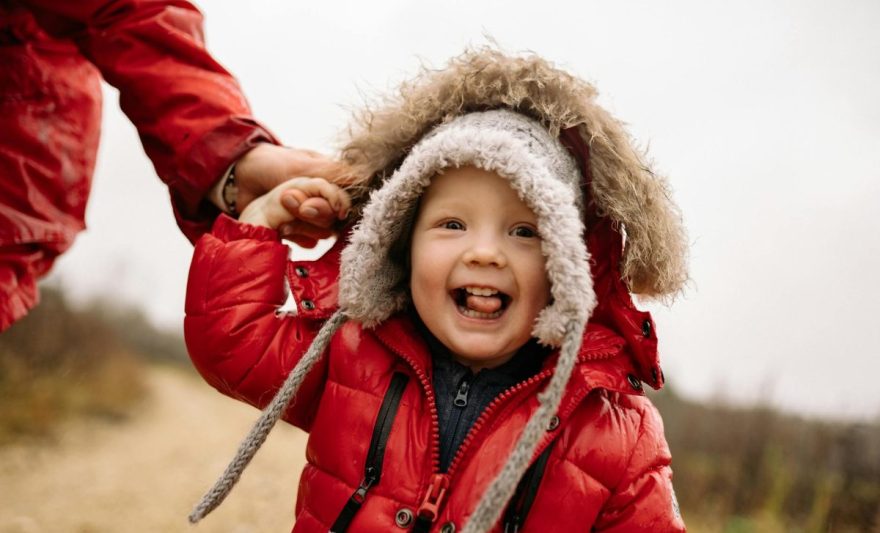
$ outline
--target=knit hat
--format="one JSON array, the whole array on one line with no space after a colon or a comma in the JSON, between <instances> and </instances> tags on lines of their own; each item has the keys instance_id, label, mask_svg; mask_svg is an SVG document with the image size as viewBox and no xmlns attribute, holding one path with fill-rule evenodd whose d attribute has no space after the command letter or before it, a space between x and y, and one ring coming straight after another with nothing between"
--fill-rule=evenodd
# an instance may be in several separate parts
<instances>
[{"instance_id":1,"label":"knit hat","mask_svg":"<svg viewBox=\"0 0 880 533\"><path fill-rule=\"evenodd\" d=\"M620 205L601 205L602 197L582 199L582 161L576 162L560 141L552 120L538 121L524 113L517 105L502 101L491 107L477 101L474 109L459 109L442 117L427 129L410 128L413 144L400 143L396 151L402 156L398 165L386 159L377 164L394 167L388 178L383 169L371 168L368 172L375 177L373 190L341 256L339 287L339 310L330 317L244 441L230 465L190 515L190 521L195 523L221 503L285 410L310 369L321 358L334 332L347 320L357 320L366 328L374 327L409 304L405 283L407 273L389 256L393 246L407 235L420 197L434 176L446 169L470 165L502 175L536 216L551 292L551 303L539 314L531 334L544 344L561 348L556 369L547 387L538 395L539 406L526 425L504 467L488 488L462 531L471 533L488 530L495 524L533 456L545 428L556 413L575 364L585 326L596 303L584 235L584 212L595 199L599 209L612 211ZM635 275L658 295L680 288L673 280L658 280L657 274L637 270ZM662 182L645 196L655 204L646 208L647 217L656 209L668 221L675 207L655 194L665 192ZM366 154L371 149L355 136L346 155ZM655 244L681 246L675 242L684 235L674 226L669 238ZM630 205L616 211L639 218L633 211L637 202L627 199ZM486 59L480 54L465 54L465 62ZM660 265L661 274L667 274L676 267ZM569 76L553 69L554 76ZM595 194L595 184L585 192ZM645 266L657 269L657 264L649 262ZM503 95L505 90L496 88L494 92Z\"/></svg>"}]
</instances>

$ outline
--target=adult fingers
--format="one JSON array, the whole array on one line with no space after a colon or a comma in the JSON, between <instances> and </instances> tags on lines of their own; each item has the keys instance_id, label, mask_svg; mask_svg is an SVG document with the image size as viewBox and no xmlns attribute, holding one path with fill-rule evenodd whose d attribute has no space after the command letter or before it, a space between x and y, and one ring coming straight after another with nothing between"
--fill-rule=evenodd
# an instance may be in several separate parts
<instances>
[{"instance_id":1,"label":"adult fingers","mask_svg":"<svg viewBox=\"0 0 880 533\"><path fill-rule=\"evenodd\" d=\"M340 185L346 185L354 182L354 173L348 165L340 161L333 159L326 155L312 150L305 149L291 148L291 150L295 150L297 163L294 168L290 169L292 175L321 177L333 183Z\"/></svg>"}]
</instances>

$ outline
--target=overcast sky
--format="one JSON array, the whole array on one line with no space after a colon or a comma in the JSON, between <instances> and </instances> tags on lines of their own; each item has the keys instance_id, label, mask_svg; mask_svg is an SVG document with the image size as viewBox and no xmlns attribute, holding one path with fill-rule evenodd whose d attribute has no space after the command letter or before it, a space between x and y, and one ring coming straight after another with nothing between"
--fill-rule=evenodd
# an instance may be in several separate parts
<instances>
[{"instance_id":1,"label":"overcast sky","mask_svg":"<svg viewBox=\"0 0 880 533\"><path fill-rule=\"evenodd\" d=\"M663 365L669 382L690 397L769 401L780 407L807 413L863 418L880 418L880 317L878 311L880 246L880 3L870 0L831 3L820 1L565 2L453 1L326 2L205 0L199 4L205 13L208 47L240 80L256 114L287 144L332 152L350 111L367 95L382 94L415 72L421 60L438 67L468 46L485 44L487 34L509 51L532 50L597 85L601 102L629 125L629 132L648 150L659 171L668 176L684 215L691 242L691 284L686 295L670 307L648 305L657 321ZM103 137L85 231L57 266L52 278L79 299L102 295L142 305L154 322L179 330L191 247L174 226L165 188L157 180L131 126L118 110L116 91L107 86Z\"/></svg>"}]
</instances>

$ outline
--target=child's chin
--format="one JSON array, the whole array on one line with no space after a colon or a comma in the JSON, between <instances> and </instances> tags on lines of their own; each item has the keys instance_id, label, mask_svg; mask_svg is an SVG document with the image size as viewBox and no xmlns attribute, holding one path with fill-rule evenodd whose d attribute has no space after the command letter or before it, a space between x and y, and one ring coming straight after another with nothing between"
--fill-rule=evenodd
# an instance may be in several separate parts
<instances>
[{"instance_id":1,"label":"child's chin","mask_svg":"<svg viewBox=\"0 0 880 533\"><path fill-rule=\"evenodd\" d=\"M465 350L455 351L456 359L462 364L469 367L484 368L490 368L501 365L512 357L512 353L508 354L493 347L486 347L483 349L475 348L471 345Z\"/></svg>"}]
</instances>

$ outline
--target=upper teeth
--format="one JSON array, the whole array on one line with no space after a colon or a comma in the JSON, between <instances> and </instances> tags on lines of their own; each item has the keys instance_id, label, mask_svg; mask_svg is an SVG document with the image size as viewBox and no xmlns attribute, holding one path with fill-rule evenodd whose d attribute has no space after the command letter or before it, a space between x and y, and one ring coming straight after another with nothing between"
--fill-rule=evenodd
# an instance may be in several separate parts
<instances>
[{"instance_id":1,"label":"upper teeth","mask_svg":"<svg viewBox=\"0 0 880 533\"><path fill-rule=\"evenodd\" d=\"M499 291L490 288L476 287L465 287L464 290L468 293L473 295L482 296L491 296L497 294Z\"/></svg>"}]
</instances>

